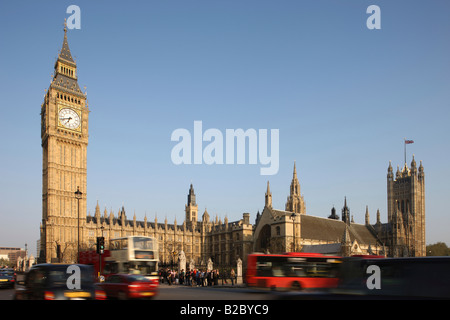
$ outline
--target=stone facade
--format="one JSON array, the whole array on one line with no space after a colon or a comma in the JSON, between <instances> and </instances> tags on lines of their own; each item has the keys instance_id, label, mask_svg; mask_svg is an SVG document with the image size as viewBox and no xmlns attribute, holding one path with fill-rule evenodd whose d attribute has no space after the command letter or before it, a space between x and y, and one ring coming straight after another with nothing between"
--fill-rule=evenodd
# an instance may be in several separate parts
<instances>
[{"instance_id":1,"label":"stone facade","mask_svg":"<svg viewBox=\"0 0 450 320\"><path fill-rule=\"evenodd\" d=\"M109 239L133 235L150 236L158 239L160 264L168 264L177 263L178 255L183 252L188 263L192 262L195 265L205 265L210 257L216 265L235 265L238 258L243 258L252 252L252 225L249 220L250 214L244 213L243 218L237 221L229 222L226 216L223 222L217 217L212 221L206 209L200 221L194 220L195 215L193 211L197 212L198 206L194 201L195 197L193 186L191 184L186 209L186 217L182 224L178 225L175 218L173 224L169 224L167 218L160 224L156 216L152 222L145 217L144 221L137 221L135 214L132 220L127 219L125 208L120 209L117 216L105 209L102 216L98 204L94 216L87 216L83 229L85 248L94 248L97 236L104 236L107 250Z\"/></svg>"},{"instance_id":2,"label":"stone facade","mask_svg":"<svg viewBox=\"0 0 450 320\"><path fill-rule=\"evenodd\" d=\"M401 171L398 166L395 179L391 163L389 163L387 178L388 220L388 224L382 224L377 216L377 224L374 226L379 236L389 247L389 256L426 256L425 219L425 175L422 161L418 168L414 156L409 167L405 163Z\"/></svg>"}]
</instances>

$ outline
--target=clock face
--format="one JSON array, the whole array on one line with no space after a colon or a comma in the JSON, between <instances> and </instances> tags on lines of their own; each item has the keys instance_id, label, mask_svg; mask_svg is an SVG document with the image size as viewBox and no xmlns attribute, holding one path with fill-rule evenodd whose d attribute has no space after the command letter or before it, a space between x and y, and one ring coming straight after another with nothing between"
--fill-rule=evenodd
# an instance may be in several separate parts
<instances>
[{"instance_id":1,"label":"clock face","mask_svg":"<svg viewBox=\"0 0 450 320\"><path fill-rule=\"evenodd\" d=\"M80 118L80 116L72 109L68 108L64 108L59 111L59 118L60 124L69 129L73 130L79 128L81 123Z\"/></svg>"}]
</instances>

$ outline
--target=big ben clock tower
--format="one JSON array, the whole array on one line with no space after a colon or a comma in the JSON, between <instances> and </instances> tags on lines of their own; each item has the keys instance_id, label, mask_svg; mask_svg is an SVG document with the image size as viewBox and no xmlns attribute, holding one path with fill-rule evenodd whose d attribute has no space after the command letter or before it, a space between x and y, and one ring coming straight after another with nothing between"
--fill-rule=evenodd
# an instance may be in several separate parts
<instances>
[{"instance_id":1,"label":"big ben clock tower","mask_svg":"<svg viewBox=\"0 0 450 320\"><path fill-rule=\"evenodd\" d=\"M41 134L43 153L42 190L42 212L40 262L77 262L78 247L83 241L83 228L86 221L87 158L88 132L88 121L89 111L85 94L80 90L77 80L77 67L69 48L67 37L67 27L65 23L63 45L54 66L54 71L52 80L41 107Z\"/></svg>"}]
</instances>

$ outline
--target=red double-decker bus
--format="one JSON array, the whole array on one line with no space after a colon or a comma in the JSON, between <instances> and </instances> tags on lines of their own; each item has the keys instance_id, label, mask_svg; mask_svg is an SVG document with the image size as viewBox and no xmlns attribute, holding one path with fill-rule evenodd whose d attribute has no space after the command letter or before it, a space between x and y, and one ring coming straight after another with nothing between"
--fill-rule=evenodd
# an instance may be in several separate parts
<instances>
[{"instance_id":1,"label":"red double-decker bus","mask_svg":"<svg viewBox=\"0 0 450 320\"><path fill-rule=\"evenodd\" d=\"M93 265L97 276L103 275L106 276L119 273L139 274L153 280L158 280L158 244L155 238L151 237L137 236L130 236L119 238L109 240L108 250L104 250L104 254L100 255L94 250L80 252L79 259L79 263Z\"/></svg>"},{"instance_id":2,"label":"red double-decker bus","mask_svg":"<svg viewBox=\"0 0 450 320\"><path fill-rule=\"evenodd\" d=\"M314 253L286 253L282 254L249 254L247 262L247 270L246 277L247 285L252 287L269 288L275 290L281 289L286 290L296 290L318 288L333 288L337 286L338 282L338 268L341 261L341 257L335 256L330 256Z\"/></svg>"}]
</instances>

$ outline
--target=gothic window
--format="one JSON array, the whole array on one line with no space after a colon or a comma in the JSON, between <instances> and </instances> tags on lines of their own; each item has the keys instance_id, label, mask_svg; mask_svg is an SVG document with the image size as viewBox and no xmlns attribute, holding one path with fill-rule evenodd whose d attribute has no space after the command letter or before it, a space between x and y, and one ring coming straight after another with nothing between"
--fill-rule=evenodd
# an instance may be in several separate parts
<instances>
[{"instance_id":1,"label":"gothic window","mask_svg":"<svg viewBox=\"0 0 450 320\"><path fill-rule=\"evenodd\" d=\"M279 236L280 236L280 235L281 231L280 233L281 230L279 226L277 226L276 229L276 235Z\"/></svg>"}]
</instances>

